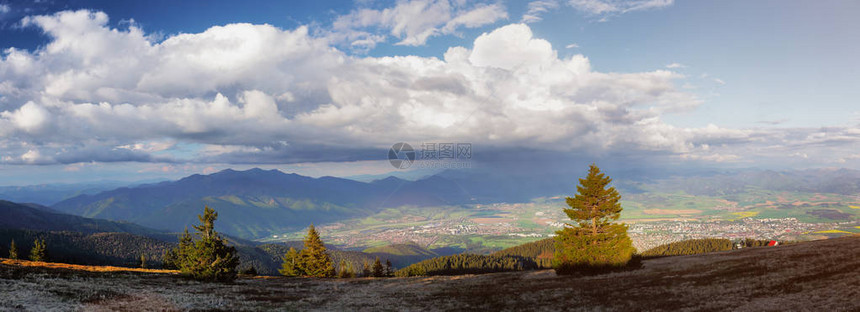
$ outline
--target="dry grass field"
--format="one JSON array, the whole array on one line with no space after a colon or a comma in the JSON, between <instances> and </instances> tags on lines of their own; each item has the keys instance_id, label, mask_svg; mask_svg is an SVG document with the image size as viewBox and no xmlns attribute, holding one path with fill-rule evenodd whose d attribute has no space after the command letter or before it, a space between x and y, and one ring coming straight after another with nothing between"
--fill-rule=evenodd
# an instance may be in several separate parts
<instances>
[{"instance_id":1,"label":"dry grass field","mask_svg":"<svg viewBox=\"0 0 860 312\"><path fill-rule=\"evenodd\" d=\"M139 268L133 268L110 266L94 266L46 262L41 262L25 260L4 259L0 259L0 264L11 266L30 267L37 268L60 269L75 271L100 272L128 272L151 273L177 274L180 272L176 270L147 269Z\"/></svg>"},{"instance_id":2,"label":"dry grass field","mask_svg":"<svg viewBox=\"0 0 860 312\"><path fill-rule=\"evenodd\" d=\"M756 311L775 310L860 311L860 240L860 235L777 247L762 247L699 255L645 260L642 269L597 276L556 276L552 270L447 277L331 280L320 279L246 278L231 284L201 283L187 280L171 274L121 271L97 272L35 266L25 266L4 262L0 267L0 310L87 310L91 311L124 310L130 311L149 310L331 310L335 311L352 310L539 310L548 311L571 310L643 311L658 310L675 311L708 310Z\"/></svg>"}]
</instances>

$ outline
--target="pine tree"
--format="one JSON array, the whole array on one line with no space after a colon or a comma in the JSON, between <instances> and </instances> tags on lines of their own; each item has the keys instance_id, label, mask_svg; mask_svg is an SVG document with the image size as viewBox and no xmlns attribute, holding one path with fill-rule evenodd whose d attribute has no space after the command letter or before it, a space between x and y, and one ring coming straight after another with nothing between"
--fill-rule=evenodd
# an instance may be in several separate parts
<instances>
[{"instance_id":1,"label":"pine tree","mask_svg":"<svg viewBox=\"0 0 860 312\"><path fill-rule=\"evenodd\" d=\"M372 276L375 277L383 277L384 275L384 269L382 265L379 257L377 257L372 267Z\"/></svg>"},{"instance_id":2,"label":"pine tree","mask_svg":"<svg viewBox=\"0 0 860 312\"><path fill-rule=\"evenodd\" d=\"M389 259L386 259L385 270L385 276L394 276L394 270L392 264Z\"/></svg>"},{"instance_id":3,"label":"pine tree","mask_svg":"<svg viewBox=\"0 0 860 312\"><path fill-rule=\"evenodd\" d=\"M143 269L146 269L147 267L146 258L144 254L141 254L139 260L139 267Z\"/></svg>"},{"instance_id":4,"label":"pine tree","mask_svg":"<svg viewBox=\"0 0 860 312\"><path fill-rule=\"evenodd\" d=\"M350 263L345 260L342 259L339 264L339 268L337 277L340 278L351 278L355 277L355 273Z\"/></svg>"},{"instance_id":5,"label":"pine tree","mask_svg":"<svg viewBox=\"0 0 860 312\"><path fill-rule=\"evenodd\" d=\"M313 224L311 224L308 229L308 233L304 241L304 248L300 254L300 268L303 272L305 276L316 277L335 277L335 271L333 263L327 252L325 247L320 237Z\"/></svg>"},{"instance_id":6,"label":"pine tree","mask_svg":"<svg viewBox=\"0 0 860 312\"><path fill-rule=\"evenodd\" d=\"M183 234L180 238L178 246L172 249L170 249L164 252L162 258L162 268L170 270L180 270L183 262L185 264L188 255L192 253L191 249L193 240L191 235L186 227Z\"/></svg>"},{"instance_id":7,"label":"pine tree","mask_svg":"<svg viewBox=\"0 0 860 312\"><path fill-rule=\"evenodd\" d=\"M46 243L45 243L44 239L40 240L38 238L34 240L34 246L31 250L29 257L31 261L46 261L47 259Z\"/></svg>"},{"instance_id":8,"label":"pine tree","mask_svg":"<svg viewBox=\"0 0 860 312\"><path fill-rule=\"evenodd\" d=\"M346 277L348 278L352 278L356 277L356 272L352 264L352 262L348 262L346 263L347 267L346 272Z\"/></svg>"},{"instance_id":9,"label":"pine tree","mask_svg":"<svg viewBox=\"0 0 860 312\"><path fill-rule=\"evenodd\" d=\"M280 274L292 277L305 275L301 268L301 258L299 254L296 249L291 247L287 253L282 257L282 267L279 271Z\"/></svg>"},{"instance_id":10,"label":"pine tree","mask_svg":"<svg viewBox=\"0 0 860 312\"><path fill-rule=\"evenodd\" d=\"M14 240L14 238L11 242L9 252L9 258L14 260L18 259L18 252L16 244Z\"/></svg>"},{"instance_id":11,"label":"pine tree","mask_svg":"<svg viewBox=\"0 0 860 312\"><path fill-rule=\"evenodd\" d=\"M188 263L193 260L190 257L195 253L194 249L195 247L192 236L189 232L187 227L186 227L180 239L178 247L175 251L176 259L176 267L181 270L183 265Z\"/></svg>"},{"instance_id":12,"label":"pine tree","mask_svg":"<svg viewBox=\"0 0 860 312\"><path fill-rule=\"evenodd\" d=\"M207 206L204 210L204 214L198 216L201 224L193 226L197 232L198 240L194 241L186 228L184 235L180 240L179 246L175 250L177 264L181 272L198 280L231 281L237 277L237 269L239 261L235 247L227 246L227 242L214 229L214 224L218 216L217 212Z\"/></svg>"},{"instance_id":13,"label":"pine tree","mask_svg":"<svg viewBox=\"0 0 860 312\"><path fill-rule=\"evenodd\" d=\"M369 263L367 263L366 260L363 264L362 275L363 277L367 277L371 276L371 271Z\"/></svg>"},{"instance_id":14,"label":"pine tree","mask_svg":"<svg viewBox=\"0 0 860 312\"><path fill-rule=\"evenodd\" d=\"M345 260L342 259L339 263L337 273L337 277L340 278L345 278L346 276L346 264Z\"/></svg>"},{"instance_id":15,"label":"pine tree","mask_svg":"<svg viewBox=\"0 0 860 312\"><path fill-rule=\"evenodd\" d=\"M627 264L631 259L635 250L632 246L632 242L627 234L627 225L614 223L620 216L622 209L620 202L621 196L615 188L609 186L612 180L600 171L596 165L592 164L586 177L580 180L575 197L566 199L569 208L564 210L570 219L576 222L576 225L567 225L564 229L557 231L556 242L553 264L558 274L569 274L578 271L600 271L607 268L621 267Z\"/></svg>"},{"instance_id":16,"label":"pine tree","mask_svg":"<svg viewBox=\"0 0 860 312\"><path fill-rule=\"evenodd\" d=\"M178 261L177 256L174 249L169 249L164 252L162 256L162 269L169 270L175 270L179 268L177 264Z\"/></svg>"}]
</instances>

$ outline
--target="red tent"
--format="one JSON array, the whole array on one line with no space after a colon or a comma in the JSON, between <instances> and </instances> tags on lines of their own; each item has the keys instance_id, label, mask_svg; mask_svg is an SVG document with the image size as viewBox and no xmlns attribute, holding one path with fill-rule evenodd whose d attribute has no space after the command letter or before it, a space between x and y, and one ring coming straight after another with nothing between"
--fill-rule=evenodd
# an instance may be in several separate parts
<instances>
[{"instance_id":1,"label":"red tent","mask_svg":"<svg viewBox=\"0 0 860 312\"><path fill-rule=\"evenodd\" d=\"M768 244L767 246L777 246L780 244L777 241L773 240L771 240Z\"/></svg>"}]
</instances>

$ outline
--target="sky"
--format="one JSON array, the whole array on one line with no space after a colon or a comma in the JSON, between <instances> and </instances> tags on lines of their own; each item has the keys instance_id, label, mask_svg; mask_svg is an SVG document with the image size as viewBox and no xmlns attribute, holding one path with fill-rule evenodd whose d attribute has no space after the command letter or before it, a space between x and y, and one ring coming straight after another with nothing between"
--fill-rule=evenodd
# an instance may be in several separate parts
<instances>
[{"instance_id":1,"label":"sky","mask_svg":"<svg viewBox=\"0 0 860 312\"><path fill-rule=\"evenodd\" d=\"M317 176L373 175L396 170L387 163L388 150L394 143L407 142L417 148L428 143L469 143L474 154L469 161L486 164L501 159L524 159L527 164L546 155L559 159L605 160L637 166L793 169L831 167L860 168L860 63L860 1L717 1L615 0L465 1L458 0L342 1L0 1L0 185L17 185L184 177L189 174L258 167Z\"/></svg>"}]
</instances>

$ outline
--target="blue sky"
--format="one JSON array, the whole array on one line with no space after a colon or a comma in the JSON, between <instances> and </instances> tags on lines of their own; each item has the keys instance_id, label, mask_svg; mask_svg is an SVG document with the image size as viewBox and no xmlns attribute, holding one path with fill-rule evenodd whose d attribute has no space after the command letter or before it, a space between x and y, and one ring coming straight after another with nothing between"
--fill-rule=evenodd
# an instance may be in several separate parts
<instances>
[{"instance_id":1,"label":"blue sky","mask_svg":"<svg viewBox=\"0 0 860 312\"><path fill-rule=\"evenodd\" d=\"M267 167L314 175L379 174L390 170L385 159L387 148L397 142L471 142L475 149L515 154L525 151L548 151L585 159L644 157L649 163L690 166L783 168L836 167L860 168L860 64L855 57L860 54L860 4L855 1L673 1L669 0L473 1L424 0L422 1L72 1L0 2L0 185L86 181L102 179L137 180L179 176L228 168Z\"/></svg>"}]
</instances>

